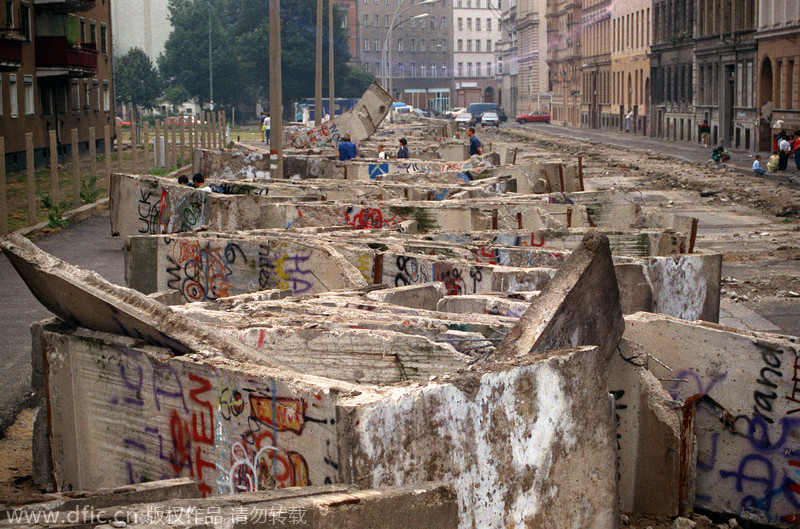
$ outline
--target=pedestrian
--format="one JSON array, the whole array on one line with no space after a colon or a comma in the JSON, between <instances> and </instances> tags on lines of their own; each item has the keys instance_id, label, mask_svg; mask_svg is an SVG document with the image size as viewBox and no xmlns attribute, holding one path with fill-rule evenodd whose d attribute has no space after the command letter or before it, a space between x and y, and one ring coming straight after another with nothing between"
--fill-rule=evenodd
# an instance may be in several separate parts
<instances>
[{"instance_id":1,"label":"pedestrian","mask_svg":"<svg viewBox=\"0 0 800 529\"><path fill-rule=\"evenodd\" d=\"M351 136L348 134L344 134L341 141L338 146L340 160L344 161L356 158L358 156L357 147L354 143L351 142Z\"/></svg>"},{"instance_id":2,"label":"pedestrian","mask_svg":"<svg viewBox=\"0 0 800 529\"><path fill-rule=\"evenodd\" d=\"M630 110L629 111L625 118L626 123L625 132L629 134L630 130L631 122L633 118L633 112L634 111Z\"/></svg>"},{"instance_id":3,"label":"pedestrian","mask_svg":"<svg viewBox=\"0 0 800 529\"><path fill-rule=\"evenodd\" d=\"M210 186L206 186L203 174L201 173L196 173L192 178L193 187L195 187L198 191L202 192L206 192L210 193L212 190Z\"/></svg>"},{"instance_id":4,"label":"pedestrian","mask_svg":"<svg viewBox=\"0 0 800 529\"><path fill-rule=\"evenodd\" d=\"M777 150L774 150L767 163L767 168L769 172L775 172L778 170L779 162L779 155Z\"/></svg>"},{"instance_id":5,"label":"pedestrian","mask_svg":"<svg viewBox=\"0 0 800 529\"><path fill-rule=\"evenodd\" d=\"M470 156L479 155L483 155L482 149L482 145L479 139L475 135L475 128L471 127L467 129L467 135L470 140L470 149L469 154Z\"/></svg>"},{"instance_id":6,"label":"pedestrian","mask_svg":"<svg viewBox=\"0 0 800 529\"><path fill-rule=\"evenodd\" d=\"M765 169L761 167L761 155L756 155L753 164L752 169L755 175L759 176L764 174L767 171Z\"/></svg>"},{"instance_id":7,"label":"pedestrian","mask_svg":"<svg viewBox=\"0 0 800 529\"><path fill-rule=\"evenodd\" d=\"M266 118L266 116L264 112L260 112L259 124L259 128L261 132L262 142L265 141L265 135L264 122Z\"/></svg>"},{"instance_id":8,"label":"pedestrian","mask_svg":"<svg viewBox=\"0 0 800 529\"><path fill-rule=\"evenodd\" d=\"M399 140L400 146L398 150L397 159L409 159L409 150L407 146L407 138L400 138Z\"/></svg>"},{"instance_id":9,"label":"pedestrian","mask_svg":"<svg viewBox=\"0 0 800 529\"><path fill-rule=\"evenodd\" d=\"M379 145L378 148L378 159L386 159L386 153L385 153L383 145Z\"/></svg>"},{"instance_id":10,"label":"pedestrian","mask_svg":"<svg viewBox=\"0 0 800 529\"><path fill-rule=\"evenodd\" d=\"M270 114L267 114L265 118L264 119L263 125L265 141L267 143L271 142L270 141L270 137L271 121Z\"/></svg>"},{"instance_id":11,"label":"pedestrian","mask_svg":"<svg viewBox=\"0 0 800 529\"><path fill-rule=\"evenodd\" d=\"M699 126L699 130L701 141L703 144L704 148L708 148L710 136L711 129L706 120L704 119Z\"/></svg>"},{"instance_id":12,"label":"pedestrian","mask_svg":"<svg viewBox=\"0 0 800 529\"><path fill-rule=\"evenodd\" d=\"M782 132L782 136L778 143L778 150L779 158L778 171L786 171L788 167L788 162L789 156L791 152L791 145L786 134Z\"/></svg>"},{"instance_id":13,"label":"pedestrian","mask_svg":"<svg viewBox=\"0 0 800 529\"><path fill-rule=\"evenodd\" d=\"M793 151L794 158L797 170L800 171L800 130L796 130L794 134Z\"/></svg>"}]
</instances>

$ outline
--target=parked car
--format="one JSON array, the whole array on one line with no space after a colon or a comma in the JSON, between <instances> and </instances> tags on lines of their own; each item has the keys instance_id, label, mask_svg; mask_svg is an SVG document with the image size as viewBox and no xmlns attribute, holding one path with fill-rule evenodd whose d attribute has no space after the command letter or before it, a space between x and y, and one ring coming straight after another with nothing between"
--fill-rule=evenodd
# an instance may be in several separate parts
<instances>
[{"instance_id":1,"label":"parked car","mask_svg":"<svg viewBox=\"0 0 800 529\"><path fill-rule=\"evenodd\" d=\"M497 113L492 111L488 111L483 113L481 120L481 126L483 127L488 126L492 126L499 127L500 123L500 119Z\"/></svg>"},{"instance_id":2,"label":"parked car","mask_svg":"<svg viewBox=\"0 0 800 529\"><path fill-rule=\"evenodd\" d=\"M455 122L458 124L468 125L472 125L474 120L474 116L470 113L466 112L460 112L455 118Z\"/></svg>"},{"instance_id":3,"label":"parked car","mask_svg":"<svg viewBox=\"0 0 800 529\"><path fill-rule=\"evenodd\" d=\"M412 113L412 107L407 105L402 105L404 106L399 106L395 108L394 107L394 112L398 114L407 114Z\"/></svg>"},{"instance_id":4,"label":"parked car","mask_svg":"<svg viewBox=\"0 0 800 529\"><path fill-rule=\"evenodd\" d=\"M551 114L547 111L543 111L533 111L528 114L525 114L516 116L516 121L520 124L534 122L539 122L550 123L551 119Z\"/></svg>"},{"instance_id":5,"label":"parked car","mask_svg":"<svg viewBox=\"0 0 800 529\"><path fill-rule=\"evenodd\" d=\"M458 116L457 115L466 111L466 108L460 107L455 107L445 113L445 117L449 119L454 119Z\"/></svg>"},{"instance_id":6,"label":"parked car","mask_svg":"<svg viewBox=\"0 0 800 529\"><path fill-rule=\"evenodd\" d=\"M505 122L508 118L504 110L496 103L470 103L467 108L467 112L473 114L476 123L480 122L484 113L487 112L495 112L498 116L501 122Z\"/></svg>"},{"instance_id":7,"label":"parked car","mask_svg":"<svg viewBox=\"0 0 800 529\"><path fill-rule=\"evenodd\" d=\"M130 121L124 120L124 119L120 117L116 117L116 125L123 126L129 126L131 125Z\"/></svg>"}]
</instances>

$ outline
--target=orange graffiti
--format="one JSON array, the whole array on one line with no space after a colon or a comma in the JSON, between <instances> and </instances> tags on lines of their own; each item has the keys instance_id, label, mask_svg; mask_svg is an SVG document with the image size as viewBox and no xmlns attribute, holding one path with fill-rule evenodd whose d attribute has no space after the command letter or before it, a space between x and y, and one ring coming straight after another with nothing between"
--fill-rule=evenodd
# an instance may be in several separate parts
<instances>
[{"instance_id":1,"label":"orange graffiti","mask_svg":"<svg viewBox=\"0 0 800 529\"><path fill-rule=\"evenodd\" d=\"M273 427L278 431L290 431L300 435L304 426L304 418L306 407L305 403L302 399L280 398L274 398L263 396L250 395L250 403L253 417L266 424ZM274 406L275 417L273 417L273 408Z\"/></svg>"}]
</instances>

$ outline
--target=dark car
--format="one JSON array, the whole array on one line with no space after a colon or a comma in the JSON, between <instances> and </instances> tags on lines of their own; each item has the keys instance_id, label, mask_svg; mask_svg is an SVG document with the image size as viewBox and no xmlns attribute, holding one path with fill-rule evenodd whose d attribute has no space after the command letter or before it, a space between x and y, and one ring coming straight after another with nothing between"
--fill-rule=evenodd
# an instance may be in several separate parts
<instances>
[{"instance_id":1,"label":"dark car","mask_svg":"<svg viewBox=\"0 0 800 529\"><path fill-rule=\"evenodd\" d=\"M550 123L551 119L551 114L547 111L533 111L528 114L520 115L516 116L516 121L520 124L534 122L539 122Z\"/></svg>"},{"instance_id":2,"label":"dark car","mask_svg":"<svg viewBox=\"0 0 800 529\"><path fill-rule=\"evenodd\" d=\"M474 116L474 124L480 123L483 113L488 112L496 112L501 122L507 121L508 117L502 108L496 103L470 103L468 106L466 111Z\"/></svg>"}]
</instances>

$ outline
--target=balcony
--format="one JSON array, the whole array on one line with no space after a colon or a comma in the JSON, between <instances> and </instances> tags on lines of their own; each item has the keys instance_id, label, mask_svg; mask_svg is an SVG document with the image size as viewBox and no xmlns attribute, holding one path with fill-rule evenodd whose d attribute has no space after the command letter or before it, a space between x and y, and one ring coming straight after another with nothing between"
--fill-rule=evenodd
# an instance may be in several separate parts
<instances>
[{"instance_id":1,"label":"balcony","mask_svg":"<svg viewBox=\"0 0 800 529\"><path fill-rule=\"evenodd\" d=\"M35 41L35 50L37 73L37 77L59 76L74 77L89 77L95 74L97 70L97 52L95 44L85 43L78 45L70 45L65 36L36 36Z\"/></svg>"},{"instance_id":2,"label":"balcony","mask_svg":"<svg viewBox=\"0 0 800 529\"><path fill-rule=\"evenodd\" d=\"M78 12L87 11L95 7L95 0L34 0L34 5L37 7L44 7L58 12L65 13Z\"/></svg>"},{"instance_id":3,"label":"balcony","mask_svg":"<svg viewBox=\"0 0 800 529\"><path fill-rule=\"evenodd\" d=\"M0 71L14 71L18 69L22 66L23 56L22 46L25 39L21 35L18 30L10 28L2 28L0 31Z\"/></svg>"}]
</instances>

